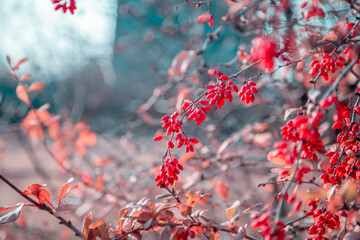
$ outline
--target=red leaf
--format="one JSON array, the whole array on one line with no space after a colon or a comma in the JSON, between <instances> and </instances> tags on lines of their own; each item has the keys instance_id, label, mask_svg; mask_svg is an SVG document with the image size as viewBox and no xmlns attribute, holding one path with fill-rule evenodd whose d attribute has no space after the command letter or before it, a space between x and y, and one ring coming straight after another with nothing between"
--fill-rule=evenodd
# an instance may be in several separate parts
<instances>
[{"instance_id":1,"label":"red leaf","mask_svg":"<svg viewBox=\"0 0 360 240\"><path fill-rule=\"evenodd\" d=\"M70 184L73 180L73 178L70 178L67 183L62 186L60 191L58 195L58 206L57 206L59 209L60 204L63 199L71 190L76 188L78 187L77 185L73 186L70 189Z\"/></svg>"},{"instance_id":2,"label":"red leaf","mask_svg":"<svg viewBox=\"0 0 360 240\"><path fill-rule=\"evenodd\" d=\"M39 203L44 203L49 204L52 208L56 209L55 208L52 204L50 199L50 195L49 192L44 189L44 187L38 184L33 184L29 186L24 190L23 194L28 195L32 195L34 196L38 199Z\"/></svg>"},{"instance_id":3,"label":"red leaf","mask_svg":"<svg viewBox=\"0 0 360 240\"><path fill-rule=\"evenodd\" d=\"M27 75L23 75L19 80L21 82L22 82L30 78L31 76L31 74L25 74Z\"/></svg>"},{"instance_id":4,"label":"red leaf","mask_svg":"<svg viewBox=\"0 0 360 240\"><path fill-rule=\"evenodd\" d=\"M14 209L5 215L0 217L0 224L3 224L13 222L17 220L24 205L23 203L22 203L15 206L10 207L0 208L0 212L12 209Z\"/></svg>"},{"instance_id":5,"label":"red leaf","mask_svg":"<svg viewBox=\"0 0 360 240\"><path fill-rule=\"evenodd\" d=\"M40 82L35 82L33 83L32 83L28 89L28 91L37 91L42 90L45 86L45 84Z\"/></svg>"},{"instance_id":6,"label":"red leaf","mask_svg":"<svg viewBox=\"0 0 360 240\"><path fill-rule=\"evenodd\" d=\"M16 94L19 99L29 106L31 106L31 104L29 96L27 91L25 87L21 84L19 84L16 89Z\"/></svg>"}]
</instances>

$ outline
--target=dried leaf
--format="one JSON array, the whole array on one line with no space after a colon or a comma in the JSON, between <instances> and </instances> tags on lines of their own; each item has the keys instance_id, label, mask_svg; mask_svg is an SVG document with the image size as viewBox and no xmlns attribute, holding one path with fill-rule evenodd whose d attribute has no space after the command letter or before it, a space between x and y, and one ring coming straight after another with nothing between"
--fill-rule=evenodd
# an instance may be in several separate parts
<instances>
[{"instance_id":1,"label":"dried leaf","mask_svg":"<svg viewBox=\"0 0 360 240\"><path fill-rule=\"evenodd\" d=\"M24 205L23 203L17 205L12 207L8 207L7 210L12 209L14 209L13 210L3 216L0 217L0 224L3 224L13 222L17 220ZM5 211L4 209L3 211Z\"/></svg>"}]
</instances>

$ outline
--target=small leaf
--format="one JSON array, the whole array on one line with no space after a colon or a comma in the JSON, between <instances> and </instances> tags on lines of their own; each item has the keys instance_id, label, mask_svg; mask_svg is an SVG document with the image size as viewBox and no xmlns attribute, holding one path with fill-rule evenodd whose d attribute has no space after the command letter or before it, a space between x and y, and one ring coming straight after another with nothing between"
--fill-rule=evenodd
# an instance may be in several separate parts
<instances>
[{"instance_id":1,"label":"small leaf","mask_svg":"<svg viewBox=\"0 0 360 240\"><path fill-rule=\"evenodd\" d=\"M89 229L96 237L100 237L103 240L110 240L110 239L107 226L105 222L103 220L99 220L89 225Z\"/></svg>"},{"instance_id":2,"label":"small leaf","mask_svg":"<svg viewBox=\"0 0 360 240\"><path fill-rule=\"evenodd\" d=\"M327 193L327 198L329 202L331 198L335 192L336 186L335 184L334 186L333 186L329 189Z\"/></svg>"},{"instance_id":3,"label":"small leaf","mask_svg":"<svg viewBox=\"0 0 360 240\"><path fill-rule=\"evenodd\" d=\"M35 196L38 200L40 204L44 203L49 204L52 208L56 209L55 208L52 204L50 199L50 195L49 192L44 189L44 187L38 184L33 184L29 186L24 190L23 194L27 195L31 195Z\"/></svg>"},{"instance_id":4,"label":"small leaf","mask_svg":"<svg viewBox=\"0 0 360 240\"><path fill-rule=\"evenodd\" d=\"M88 234L89 236L89 227L92 222L92 212L90 212L90 214L84 218L83 222L82 233L82 238L83 240L87 240L89 239ZM95 237L92 238L95 239Z\"/></svg>"},{"instance_id":5,"label":"small leaf","mask_svg":"<svg viewBox=\"0 0 360 240\"><path fill-rule=\"evenodd\" d=\"M225 200L229 197L228 196L229 185L225 183L221 182L219 182L215 189L215 192Z\"/></svg>"},{"instance_id":6,"label":"small leaf","mask_svg":"<svg viewBox=\"0 0 360 240\"><path fill-rule=\"evenodd\" d=\"M18 70L20 65L26 62L27 60L28 62L28 58L24 58L22 59L14 66L14 70Z\"/></svg>"},{"instance_id":7,"label":"small leaf","mask_svg":"<svg viewBox=\"0 0 360 240\"><path fill-rule=\"evenodd\" d=\"M16 94L19 99L29 106L31 106L31 104L29 96L27 91L25 87L21 84L19 84L16 89Z\"/></svg>"},{"instance_id":8,"label":"small leaf","mask_svg":"<svg viewBox=\"0 0 360 240\"><path fill-rule=\"evenodd\" d=\"M31 76L31 74L25 74L27 75L23 75L19 80L21 82L22 82L30 78Z\"/></svg>"},{"instance_id":9,"label":"small leaf","mask_svg":"<svg viewBox=\"0 0 360 240\"><path fill-rule=\"evenodd\" d=\"M17 220L24 205L25 204L21 203L16 206L14 206L6 209L8 210L14 208L13 210L3 216L0 217L0 224L3 224L13 222Z\"/></svg>"},{"instance_id":10,"label":"small leaf","mask_svg":"<svg viewBox=\"0 0 360 240\"><path fill-rule=\"evenodd\" d=\"M197 203L201 200L200 195L201 194L195 194L191 192L188 192L186 198L186 205L191 207L195 207Z\"/></svg>"},{"instance_id":11,"label":"small leaf","mask_svg":"<svg viewBox=\"0 0 360 240\"><path fill-rule=\"evenodd\" d=\"M76 185L70 188L70 184L73 180L73 178L70 178L67 183L62 186L60 191L58 195L58 205L57 207L59 208L61 202L66 195L73 189L77 188L78 186Z\"/></svg>"},{"instance_id":12,"label":"small leaf","mask_svg":"<svg viewBox=\"0 0 360 240\"><path fill-rule=\"evenodd\" d=\"M236 211L236 209L239 205L240 207L240 201L235 201L232 206L226 209L226 214L229 221L230 223L231 221L231 220Z\"/></svg>"},{"instance_id":13,"label":"small leaf","mask_svg":"<svg viewBox=\"0 0 360 240\"><path fill-rule=\"evenodd\" d=\"M35 82L33 83L29 86L28 91L38 91L43 89L44 87L45 89L45 84L40 82Z\"/></svg>"},{"instance_id":14,"label":"small leaf","mask_svg":"<svg viewBox=\"0 0 360 240\"><path fill-rule=\"evenodd\" d=\"M185 205L180 205L178 209L179 209L180 212L183 217L188 217L192 210L192 207Z\"/></svg>"},{"instance_id":15,"label":"small leaf","mask_svg":"<svg viewBox=\"0 0 360 240\"><path fill-rule=\"evenodd\" d=\"M9 65L10 67L11 65L11 60L9 56L6 56L6 60Z\"/></svg>"}]
</instances>

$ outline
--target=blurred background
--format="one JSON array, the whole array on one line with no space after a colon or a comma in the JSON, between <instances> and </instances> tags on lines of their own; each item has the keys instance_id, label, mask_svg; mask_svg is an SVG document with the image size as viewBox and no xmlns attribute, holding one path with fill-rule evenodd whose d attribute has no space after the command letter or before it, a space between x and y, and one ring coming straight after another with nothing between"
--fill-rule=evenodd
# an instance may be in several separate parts
<instances>
[{"instance_id":1,"label":"blurred background","mask_svg":"<svg viewBox=\"0 0 360 240\"><path fill-rule=\"evenodd\" d=\"M166 142L153 142L153 136L160 134L160 118L179 110L184 99L194 99L202 93L204 86L212 80L207 73L208 68L219 67L229 76L250 63L247 59L254 36L275 32L284 37L291 17L304 21L297 1L291 1L288 11L273 7L266 1L213 1L208 9L208 4L187 4L180 0L169 1L157 0L77 0L75 14L54 11L55 5L49 0L0 0L0 172L22 189L33 183L46 184L53 200L61 187L71 176L81 188L63 201L75 212L64 216L80 228L83 219L91 210L95 219L102 219L116 227L118 210L131 202L136 202L145 197L154 200L156 195L164 193L163 189L156 187L154 179L162 163L161 157L166 147ZM191 121L185 124L185 130L201 141L194 155L182 157L185 168L176 187L183 193L189 191L214 194L207 207L210 218L226 221L225 209L236 200L241 200L241 208L245 209L257 202L269 202L271 192L277 192L278 185L267 185L261 192L257 185L276 178L276 173L270 173L271 164L265 158L275 141L279 139L279 128L284 122L284 109L300 106L306 100L309 75L296 72L296 63L284 73L280 70L272 75L263 74L255 67L237 78L241 84L243 77L256 79L259 90L255 104L246 105L237 98L234 102L209 113L206 121L200 127ZM41 82L46 84L45 89L30 95L36 109L47 103L49 113L60 116L61 125L70 129L81 121L86 123L97 136L96 146L86 146L86 154L80 156L71 150L66 159L67 168L63 169L49 154L40 140L29 140L20 125L30 109L16 97L17 82L7 74L10 70L6 60L7 55L15 62L25 57L30 59L19 68L18 75L33 74L29 82ZM24 209L24 213L16 223L0 226L0 239L75 239L71 233L57 224L56 219L32 209ZM1 181L0 186L0 206L7 206L25 201ZM290 56L294 59L312 47L305 33L293 31L303 41ZM211 27L206 23L199 23L198 17L209 10L214 15L215 26ZM310 30L329 31L316 18ZM143 239L159 239L154 233ZM336 19L327 19L327 23L336 24ZM180 149L177 153L179 158L185 153ZM54 140L47 136L52 148ZM75 145L70 142L66 146L71 149ZM275 18L280 27L275 30Z\"/></svg>"}]
</instances>

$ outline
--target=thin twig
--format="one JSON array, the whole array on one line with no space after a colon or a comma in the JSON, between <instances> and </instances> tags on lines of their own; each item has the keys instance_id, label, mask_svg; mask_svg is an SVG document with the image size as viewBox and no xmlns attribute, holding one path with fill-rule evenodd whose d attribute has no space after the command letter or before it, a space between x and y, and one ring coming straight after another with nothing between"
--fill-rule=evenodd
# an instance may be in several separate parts
<instances>
[{"instance_id":1,"label":"thin twig","mask_svg":"<svg viewBox=\"0 0 360 240\"><path fill-rule=\"evenodd\" d=\"M23 192L7 179L2 175L0 173L0 179L2 180L10 187L20 195L27 200L33 204L40 209L45 211L47 212L59 220L59 224L63 224L64 225L74 232L76 236L81 237L82 235L80 231L72 224L70 220L68 221L63 218L63 217L55 215L55 213L52 208L51 208L45 204L41 204L37 202L28 196L23 193Z\"/></svg>"}]
</instances>

